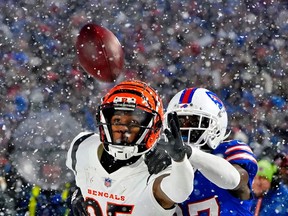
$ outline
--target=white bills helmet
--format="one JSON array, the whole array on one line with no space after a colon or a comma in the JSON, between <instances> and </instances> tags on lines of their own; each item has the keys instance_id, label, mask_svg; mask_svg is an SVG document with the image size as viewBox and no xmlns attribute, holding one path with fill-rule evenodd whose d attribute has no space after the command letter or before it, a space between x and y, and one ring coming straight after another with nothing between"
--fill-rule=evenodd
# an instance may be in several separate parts
<instances>
[{"instance_id":1,"label":"white bills helmet","mask_svg":"<svg viewBox=\"0 0 288 216\"><path fill-rule=\"evenodd\" d=\"M202 148L207 144L210 149L214 149L225 139L230 135L228 134L226 135L227 126L228 122L227 117L227 113L225 107L223 103L216 94L204 88L188 88L179 92L173 97L168 105L166 115L172 112L176 112L178 116L179 120L180 128L183 140L187 144L197 147Z\"/></svg>"}]
</instances>

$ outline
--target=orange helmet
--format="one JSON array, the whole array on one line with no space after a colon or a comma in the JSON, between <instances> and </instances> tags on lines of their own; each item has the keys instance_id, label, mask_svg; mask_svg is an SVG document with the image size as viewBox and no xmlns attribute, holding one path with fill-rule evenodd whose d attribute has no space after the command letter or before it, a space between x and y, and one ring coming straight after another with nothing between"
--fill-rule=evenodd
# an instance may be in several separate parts
<instances>
[{"instance_id":1,"label":"orange helmet","mask_svg":"<svg viewBox=\"0 0 288 216\"><path fill-rule=\"evenodd\" d=\"M116 159L121 160L125 160L130 158L133 156L138 156L145 153L154 146L160 135L164 114L162 101L156 91L145 83L140 81L124 81L115 86L103 97L101 105L99 107L97 114L97 122L99 127L100 137L106 151ZM111 125L111 119L115 111L133 112L141 116L145 120L141 121L140 130L137 136L132 143L114 143L113 141Z\"/></svg>"}]
</instances>

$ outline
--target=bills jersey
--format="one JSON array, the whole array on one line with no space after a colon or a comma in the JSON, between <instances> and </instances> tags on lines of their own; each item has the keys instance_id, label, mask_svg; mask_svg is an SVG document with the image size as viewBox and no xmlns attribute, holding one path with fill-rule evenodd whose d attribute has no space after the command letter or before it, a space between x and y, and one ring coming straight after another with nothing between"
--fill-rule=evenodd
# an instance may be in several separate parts
<instances>
[{"instance_id":1,"label":"bills jersey","mask_svg":"<svg viewBox=\"0 0 288 216\"><path fill-rule=\"evenodd\" d=\"M177 209L177 215L192 216L230 216L234 215L241 216L241 215L246 216L252 215L251 211L252 199L248 200L241 200L237 198L230 194L228 190L220 188L207 179L202 173L197 170L194 177L194 189L192 193L187 200L179 205L180 209ZM257 162L254 155L249 146L239 141L234 140L221 143L215 150L213 150L212 154L217 155L224 158L232 164L238 164L248 172L249 176L249 187L252 192L252 182L257 172Z\"/></svg>"},{"instance_id":2,"label":"bills jersey","mask_svg":"<svg viewBox=\"0 0 288 216\"><path fill-rule=\"evenodd\" d=\"M148 169L143 157L141 157L134 163L128 166L125 166L109 174L103 167L100 162L99 155L101 155L102 145L98 134L90 133L80 133L72 142L68 152L66 164L74 173L77 186L81 189L82 194L87 205L87 210L91 215L104 216L144 215L159 216L173 215L175 208L173 209L166 210L161 207L153 196L152 186L154 181L158 176L169 172L169 168L159 174L150 176Z\"/></svg>"}]
</instances>

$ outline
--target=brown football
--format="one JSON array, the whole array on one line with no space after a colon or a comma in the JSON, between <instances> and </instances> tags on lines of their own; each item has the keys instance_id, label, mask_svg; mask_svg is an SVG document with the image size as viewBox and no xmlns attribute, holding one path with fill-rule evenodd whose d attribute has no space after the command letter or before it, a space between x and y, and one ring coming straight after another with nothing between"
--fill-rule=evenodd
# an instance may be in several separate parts
<instances>
[{"instance_id":1,"label":"brown football","mask_svg":"<svg viewBox=\"0 0 288 216\"><path fill-rule=\"evenodd\" d=\"M124 64L124 53L120 43L116 36L108 29L98 25L90 23L82 27L76 41L76 47L78 59L80 64L85 71L97 79L101 81L108 82L114 82L123 70Z\"/></svg>"}]
</instances>

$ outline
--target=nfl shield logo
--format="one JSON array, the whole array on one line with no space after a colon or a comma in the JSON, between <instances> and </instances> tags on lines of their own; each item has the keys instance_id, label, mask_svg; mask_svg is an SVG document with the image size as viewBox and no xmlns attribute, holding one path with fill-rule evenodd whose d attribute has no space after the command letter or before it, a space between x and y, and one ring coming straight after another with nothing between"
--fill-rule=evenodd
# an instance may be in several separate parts
<instances>
[{"instance_id":1,"label":"nfl shield logo","mask_svg":"<svg viewBox=\"0 0 288 216\"><path fill-rule=\"evenodd\" d=\"M105 180L104 184L106 187L110 187L112 182L112 179L109 178L105 178Z\"/></svg>"}]
</instances>

